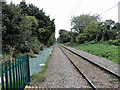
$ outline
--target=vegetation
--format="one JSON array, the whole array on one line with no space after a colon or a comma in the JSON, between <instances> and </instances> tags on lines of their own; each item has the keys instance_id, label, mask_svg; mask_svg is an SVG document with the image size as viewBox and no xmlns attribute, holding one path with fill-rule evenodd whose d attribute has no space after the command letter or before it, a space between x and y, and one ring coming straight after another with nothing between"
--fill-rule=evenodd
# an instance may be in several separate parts
<instances>
[{"instance_id":1,"label":"vegetation","mask_svg":"<svg viewBox=\"0 0 120 90\"><path fill-rule=\"evenodd\" d=\"M63 43L70 42L71 41L75 41L76 36L78 36L78 33L77 32L67 31L63 29L62 28L59 32L59 36L60 35L58 39L57 40L58 42Z\"/></svg>"},{"instance_id":2,"label":"vegetation","mask_svg":"<svg viewBox=\"0 0 120 90\"><path fill-rule=\"evenodd\" d=\"M83 14L84 15L77 16L72 18L71 20L71 24L72 28L71 27L71 31L61 30L59 32L60 37L56 40L64 45L71 46L72 46L78 49L83 50L85 51L101 57L103 57L112 60L114 62L118 63L118 47L120 44L120 38L119 33L120 27L120 23L116 23L112 20L107 20L103 22L101 22L100 17L96 15L90 16L92 15L86 14L87 15Z\"/></svg>"},{"instance_id":3,"label":"vegetation","mask_svg":"<svg viewBox=\"0 0 120 90\"><path fill-rule=\"evenodd\" d=\"M83 44L79 44L75 43L74 42L73 47L79 50L83 50L84 51L95 55L101 57L105 58L112 61L116 63L120 63L118 59L118 52L119 54L118 50L118 46L112 45L110 45L108 41L104 42L103 42L89 41L91 42L86 42ZM70 42L66 42L68 43L62 43L62 45L69 46L70 46Z\"/></svg>"},{"instance_id":4,"label":"vegetation","mask_svg":"<svg viewBox=\"0 0 120 90\"><path fill-rule=\"evenodd\" d=\"M79 45L75 46L76 49L82 50L90 53L96 55L100 57L103 57L112 61L116 63L118 63L118 46L112 45L110 45L106 42L98 43L94 43L90 42L92 43L86 43Z\"/></svg>"},{"instance_id":5,"label":"vegetation","mask_svg":"<svg viewBox=\"0 0 120 90\"><path fill-rule=\"evenodd\" d=\"M47 70L48 64L51 57L51 54L50 54L46 62L45 61L45 65L43 69L40 73L34 74L32 77L32 84L40 83L44 81L46 79L45 75L44 75ZM52 50L52 52L53 52L53 51Z\"/></svg>"},{"instance_id":6,"label":"vegetation","mask_svg":"<svg viewBox=\"0 0 120 90\"><path fill-rule=\"evenodd\" d=\"M26 2L20 2L19 6L12 3L10 4L6 4L6 2L3 2L2 5L2 36L3 36L2 40L3 46L2 44L2 49L3 55L7 54L8 55L11 47L13 50L13 57L18 57L22 52L22 54L31 52L31 55L33 55L33 53L38 53L45 47L47 47L53 45L55 41L55 28L54 19L51 20L50 17L45 15L45 12L44 12L32 4L26 5Z\"/></svg>"},{"instance_id":7,"label":"vegetation","mask_svg":"<svg viewBox=\"0 0 120 90\"><path fill-rule=\"evenodd\" d=\"M73 30L78 32L79 33L83 33L84 30L87 25L92 21L99 21L100 20L98 16L96 15L90 16L92 15L86 14L82 14L84 15L77 16L72 18L71 20L71 24L72 28L70 29L74 29Z\"/></svg>"}]
</instances>

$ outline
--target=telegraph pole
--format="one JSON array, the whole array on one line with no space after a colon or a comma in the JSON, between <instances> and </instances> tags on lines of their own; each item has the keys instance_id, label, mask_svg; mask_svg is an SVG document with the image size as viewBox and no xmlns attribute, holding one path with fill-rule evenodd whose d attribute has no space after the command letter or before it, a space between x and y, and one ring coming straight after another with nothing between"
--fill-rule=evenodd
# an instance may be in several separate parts
<instances>
[{"instance_id":1,"label":"telegraph pole","mask_svg":"<svg viewBox=\"0 0 120 90\"><path fill-rule=\"evenodd\" d=\"M0 61L1 63L2 55L2 3L6 2L4 1L6 0L2 0L1 2L0 0Z\"/></svg>"},{"instance_id":2,"label":"telegraph pole","mask_svg":"<svg viewBox=\"0 0 120 90\"><path fill-rule=\"evenodd\" d=\"M119 33L120 29L118 32L118 42L119 40L118 49L118 63L120 63L120 31ZM118 21L120 24L120 0L118 3ZM118 83L118 88L120 88L120 83ZM120 76L120 71L119 69L118 73ZM120 70L120 65L119 64L118 67ZM120 82L120 79L119 80Z\"/></svg>"},{"instance_id":3,"label":"telegraph pole","mask_svg":"<svg viewBox=\"0 0 120 90\"><path fill-rule=\"evenodd\" d=\"M120 0L118 3L118 21L120 24Z\"/></svg>"}]
</instances>

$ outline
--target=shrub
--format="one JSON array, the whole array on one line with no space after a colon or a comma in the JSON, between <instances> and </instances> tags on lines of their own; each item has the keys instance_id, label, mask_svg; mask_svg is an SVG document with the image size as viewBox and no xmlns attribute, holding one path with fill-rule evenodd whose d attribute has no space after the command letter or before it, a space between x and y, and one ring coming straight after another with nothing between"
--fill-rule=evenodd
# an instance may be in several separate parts
<instances>
[{"instance_id":1,"label":"shrub","mask_svg":"<svg viewBox=\"0 0 120 90\"><path fill-rule=\"evenodd\" d=\"M68 42L64 44L67 46L70 46L71 44L72 43Z\"/></svg>"},{"instance_id":2,"label":"shrub","mask_svg":"<svg viewBox=\"0 0 120 90\"><path fill-rule=\"evenodd\" d=\"M87 38L85 34L79 34L76 38L76 42L80 44L84 43L85 42Z\"/></svg>"},{"instance_id":3,"label":"shrub","mask_svg":"<svg viewBox=\"0 0 120 90\"><path fill-rule=\"evenodd\" d=\"M95 40L91 40L93 41L88 42L88 44L94 44L98 42Z\"/></svg>"},{"instance_id":4,"label":"shrub","mask_svg":"<svg viewBox=\"0 0 120 90\"><path fill-rule=\"evenodd\" d=\"M86 36L88 41L94 40L96 37L98 31L97 26L98 28L98 22L94 21L93 21L89 23L84 30L83 33L85 33Z\"/></svg>"},{"instance_id":5,"label":"shrub","mask_svg":"<svg viewBox=\"0 0 120 90\"><path fill-rule=\"evenodd\" d=\"M30 49L29 56L32 58L36 57L34 56L34 52L31 50Z\"/></svg>"},{"instance_id":6,"label":"shrub","mask_svg":"<svg viewBox=\"0 0 120 90\"><path fill-rule=\"evenodd\" d=\"M119 40L109 40L108 43L109 45L113 45L118 46L119 44Z\"/></svg>"}]
</instances>

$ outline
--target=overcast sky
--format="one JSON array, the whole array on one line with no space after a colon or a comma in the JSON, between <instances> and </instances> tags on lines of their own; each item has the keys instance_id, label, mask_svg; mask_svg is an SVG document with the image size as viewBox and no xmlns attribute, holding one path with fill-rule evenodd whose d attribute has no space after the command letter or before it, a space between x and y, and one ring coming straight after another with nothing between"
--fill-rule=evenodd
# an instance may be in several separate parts
<instances>
[{"instance_id":1,"label":"overcast sky","mask_svg":"<svg viewBox=\"0 0 120 90\"><path fill-rule=\"evenodd\" d=\"M118 22L118 8L117 6L105 13L104 14L103 12L111 8L116 5L117 5L120 0L26 0L26 1L27 4L31 3L43 10L46 14L46 15L50 15L51 20L52 19L55 19L56 31L56 37L58 37L58 32L61 28L62 29L70 30L71 26L70 25L70 20L72 16L78 16L82 14L88 14L92 15L95 14L99 14L103 13L102 15L101 16L103 21L109 19L111 19L115 21L116 22ZM9 3L11 2L9 1L11 1L16 4L19 4L22 0L6 0L8 4Z\"/></svg>"}]
</instances>

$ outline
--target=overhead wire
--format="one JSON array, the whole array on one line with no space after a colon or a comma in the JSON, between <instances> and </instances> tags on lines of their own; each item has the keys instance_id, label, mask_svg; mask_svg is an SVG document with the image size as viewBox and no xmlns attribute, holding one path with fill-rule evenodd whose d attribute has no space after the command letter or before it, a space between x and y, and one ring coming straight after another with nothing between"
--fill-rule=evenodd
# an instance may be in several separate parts
<instances>
[{"instance_id":1,"label":"overhead wire","mask_svg":"<svg viewBox=\"0 0 120 90\"><path fill-rule=\"evenodd\" d=\"M78 8L82 2L84 0L80 0L78 4L73 13L74 15L78 9Z\"/></svg>"},{"instance_id":2,"label":"overhead wire","mask_svg":"<svg viewBox=\"0 0 120 90\"><path fill-rule=\"evenodd\" d=\"M99 14L99 16L111 10L120 4L119 2L118 4L117 4L114 6L110 8Z\"/></svg>"},{"instance_id":3,"label":"overhead wire","mask_svg":"<svg viewBox=\"0 0 120 90\"><path fill-rule=\"evenodd\" d=\"M73 14L74 16L78 8L82 2L84 0L77 0L74 4L72 9L69 16L67 17L67 22L70 22L69 17L70 16L72 19Z\"/></svg>"},{"instance_id":4,"label":"overhead wire","mask_svg":"<svg viewBox=\"0 0 120 90\"><path fill-rule=\"evenodd\" d=\"M67 17L67 22L70 22L69 18L70 18L76 6L79 3L79 0L76 0L76 2L74 3L72 10L71 10L70 14L68 15L68 17ZM70 16L70 17L69 16ZM67 23L66 23L67 24Z\"/></svg>"},{"instance_id":5,"label":"overhead wire","mask_svg":"<svg viewBox=\"0 0 120 90\"><path fill-rule=\"evenodd\" d=\"M78 9L78 8L82 2L84 0L77 0L74 5L72 10L71 11L70 16L76 15L75 14ZM100 16L109 11L118 6L120 3L119 3L114 6L110 8L99 14L98 15ZM68 18L67 19L68 21Z\"/></svg>"}]
</instances>

